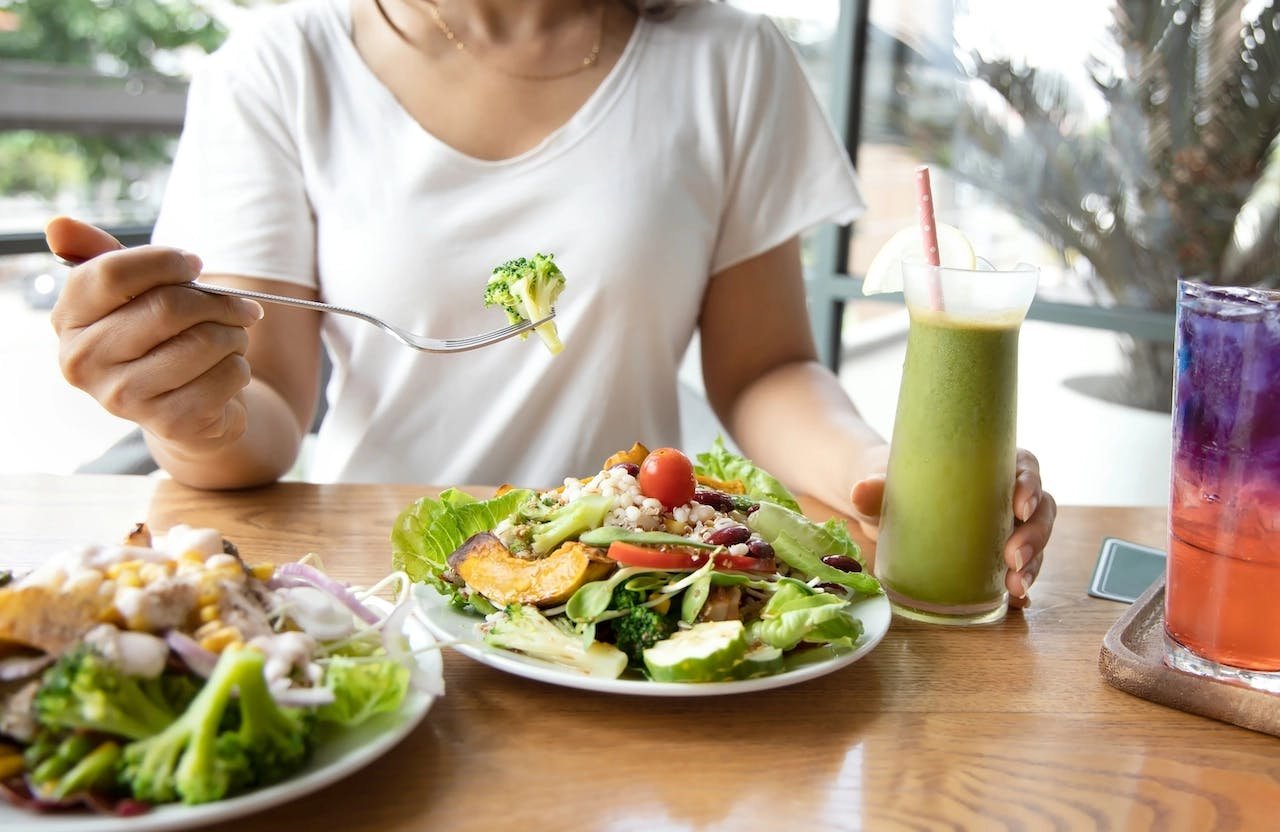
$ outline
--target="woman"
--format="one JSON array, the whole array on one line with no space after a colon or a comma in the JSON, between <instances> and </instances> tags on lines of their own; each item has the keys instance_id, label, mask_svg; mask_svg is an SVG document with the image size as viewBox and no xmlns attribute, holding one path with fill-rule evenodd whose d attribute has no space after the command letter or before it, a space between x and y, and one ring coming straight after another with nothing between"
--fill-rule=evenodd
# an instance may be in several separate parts
<instances>
[{"instance_id":1,"label":"woman","mask_svg":"<svg viewBox=\"0 0 1280 832\"><path fill-rule=\"evenodd\" d=\"M615 0L301 0L262 11L203 65L192 85L184 131L152 245L126 251L97 229L61 218L47 228L52 250L94 260L74 271L52 316L62 342L62 372L113 413L142 425L153 456L172 477L201 488L231 488L270 482L293 465L317 398L322 334L335 366L312 468L317 479L551 484L636 441L678 445L677 366L696 328L708 401L743 452L796 489L848 509L874 534L887 455L884 441L860 418L832 374L816 361L805 308L798 234L819 222L851 222L864 207L847 156L828 127L786 40L767 19L711 3L690 3L664 16ZM446 335L490 330L502 320L480 303L491 266L536 251L553 251L569 282L556 307L565 351L553 358L532 340L449 357L417 354L360 321L203 295L180 284L195 278L361 308L417 331ZM1020 525L1007 543L1008 590L1022 600L1039 569L1055 512L1032 456L1023 454L1013 508Z\"/></svg>"}]
</instances>

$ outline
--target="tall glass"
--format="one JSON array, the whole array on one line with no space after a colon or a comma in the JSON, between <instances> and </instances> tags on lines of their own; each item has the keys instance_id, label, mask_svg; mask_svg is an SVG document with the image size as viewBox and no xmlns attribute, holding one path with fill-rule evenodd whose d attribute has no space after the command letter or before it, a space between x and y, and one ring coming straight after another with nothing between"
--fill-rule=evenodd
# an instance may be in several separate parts
<instances>
[{"instance_id":1,"label":"tall glass","mask_svg":"<svg viewBox=\"0 0 1280 832\"><path fill-rule=\"evenodd\" d=\"M1012 526L1012 493L1015 479L1017 356L1020 327L1035 293L1039 270L1029 266L1007 271L972 271L903 263L904 291L911 322L892 440L874 568L897 614L914 619L953 625L981 624L1001 620L1007 609L1003 550Z\"/></svg>"},{"instance_id":2,"label":"tall glass","mask_svg":"<svg viewBox=\"0 0 1280 832\"><path fill-rule=\"evenodd\" d=\"M1180 669L1280 693L1280 293L1236 288L1217 288L1182 280L1178 299L1169 554L1166 593L1166 632L1171 640L1167 663Z\"/></svg>"}]
</instances>

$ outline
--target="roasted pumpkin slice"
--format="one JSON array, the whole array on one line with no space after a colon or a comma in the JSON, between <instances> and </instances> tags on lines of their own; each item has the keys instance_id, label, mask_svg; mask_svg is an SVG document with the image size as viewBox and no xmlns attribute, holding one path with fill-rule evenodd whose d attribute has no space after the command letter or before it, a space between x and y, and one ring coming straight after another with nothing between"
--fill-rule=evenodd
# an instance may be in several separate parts
<instances>
[{"instance_id":1,"label":"roasted pumpkin slice","mask_svg":"<svg viewBox=\"0 0 1280 832\"><path fill-rule=\"evenodd\" d=\"M746 494L746 489L744 483L738 480L725 481L702 475L696 475L695 479L698 485L727 494Z\"/></svg>"},{"instance_id":2,"label":"roasted pumpkin slice","mask_svg":"<svg viewBox=\"0 0 1280 832\"><path fill-rule=\"evenodd\" d=\"M449 563L470 588L496 605L521 604L552 606L565 602L583 584L600 579L615 568L616 564L604 556L601 550L574 541L565 543L542 558L528 559L515 557L496 536L489 533L481 533L471 537L449 557Z\"/></svg>"},{"instance_id":3,"label":"roasted pumpkin slice","mask_svg":"<svg viewBox=\"0 0 1280 832\"><path fill-rule=\"evenodd\" d=\"M637 442L629 449L625 451L620 451L614 454L607 459L601 469L607 470L618 464L630 463L638 466L642 464L649 453L649 449L644 445Z\"/></svg>"}]
</instances>

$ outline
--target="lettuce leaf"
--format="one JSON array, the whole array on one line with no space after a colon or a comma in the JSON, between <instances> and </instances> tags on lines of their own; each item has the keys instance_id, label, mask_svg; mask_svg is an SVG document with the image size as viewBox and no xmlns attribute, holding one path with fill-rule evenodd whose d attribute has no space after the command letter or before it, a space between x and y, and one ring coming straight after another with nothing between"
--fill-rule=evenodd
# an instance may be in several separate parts
<instances>
[{"instance_id":1,"label":"lettuce leaf","mask_svg":"<svg viewBox=\"0 0 1280 832\"><path fill-rule=\"evenodd\" d=\"M364 661L334 656L326 668L324 682L334 695L334 701L319 708L316 713L318 720L348 727L359 725L377 714L394 711L399 708L409 688L411 672L404 665L390 658L380 661Z\"/></svg>"},{"instance_id":2,"label":"lettuce leaf","mask_svg":"<svg viewBox=\"0 0 1280 832\"><path fill-rule=\"evenodd\" d=\"M831 594L815 592L800 581L782 578L777 589L761 611L760 619L752 624L749 635L754 639L784 651L792 649L801 642L826 643L843 647L851 646L862 633L862 623L846 612L850 602Z\"/></svg>"},{"instance_id":3,"label":"lettuce leaf","mask_svg":"<svg viewBox=\"0 0 1280 832\"><path fill-rule=\"evenodd\" d=\"M802 514L784 509L779 506L762 503L760 507L747 518L747 526L773 546L777 558L806 577L816 577L823 581L836 583L865 595L881 594L882 590L876 578L866 571L859 546L852 538L842 522L832 519L820 525L811 521ZM847 556L864 565L863 571L847 572L828 565L822 561L822 557L833 554Z\"/></svg>"},{"instance_id":4,"label":"lettuce leaf","mask_svg":"<svg viewBox=\"0 0 1280 832\"><path fill-rule=\"evenodd\" d=\"M393 568L405 571L413 581L428 583L447 595L454 596L459 588L441 578L448 568L447 557L472 535L492 529L515 512L522 503L532 497L534 492L526 489L514 489L492 499L479 500L452 487L441 493L438 499L423 497L402 511L395 521L391 534Z\"/></svg>"},{"instance_id":5,"label":"lettuce leaf","mask_svg":"<svg viewBox=\"0 0 1280 832\"><path fill-rule=\"evenodd\" d=\"M726 481L738 480L743 483L749 496L757 500L765 500L798 512L802 510L793 495L774 477L745 458L728 450L721 437L717 437L709 451L697 455L697 463L694 468L696 474Z\"/></svg>"}]
</instances>

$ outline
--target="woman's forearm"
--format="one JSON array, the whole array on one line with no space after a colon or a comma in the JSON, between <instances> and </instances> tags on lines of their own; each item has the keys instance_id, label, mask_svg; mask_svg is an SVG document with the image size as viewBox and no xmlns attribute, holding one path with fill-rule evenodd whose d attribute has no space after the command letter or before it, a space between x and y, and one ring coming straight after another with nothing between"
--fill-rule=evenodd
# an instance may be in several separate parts
<instances>
[{"instance_id":1,"label":"woman's forearm","mask_svg":"<svg viewBox=\"0 0 1280 832\"><path fill-rule=\"evenodd\" d=\"M797 361L779 366L744 387L723 417L731 436L747 456L795 490L835 507L847 507L853 485L884 462L885 439L872 430L859 414L835 376L817 361Z\"/></svg>"},{"instance_id":2,"label":"woman's forearm","mask_svg":"<svg viewBox=\"0 0 1280 832\"><path fill-rule=\"evenodd\" d=\"M243 434L231 441L212 439L204 442L173 443L149 433L144 434L150 451L160 467L176 480L192 487L208 489L232 489L266 484L276 480L290 469L296 460L304 434L298 417L279 393L256 378L241 392L245 423Z\"/></svg>"}]
</instances>

